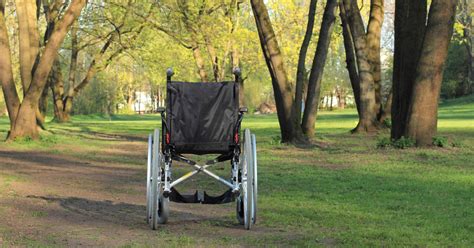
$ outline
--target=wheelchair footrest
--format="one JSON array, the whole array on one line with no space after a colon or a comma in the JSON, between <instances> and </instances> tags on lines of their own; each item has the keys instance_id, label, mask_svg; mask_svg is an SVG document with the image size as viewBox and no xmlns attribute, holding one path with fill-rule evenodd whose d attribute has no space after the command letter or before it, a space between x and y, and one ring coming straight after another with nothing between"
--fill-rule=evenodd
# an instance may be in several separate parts
<instances>
[{"instance_id":1,"label":"wheelchair footrest","mask_svg":"<svg viewBox=\"0 0 474 248\"><path fill-rule=\"evenodd\" d=\"M173 187L169 196L170 201L171 201L179 203L190 203L213 204L222 204L231 202L235 201L235 195L233 194L231 189L230 189L219 196L212 196L208 195L204 190L204 192L200 192L196 191L194 194L190 195L183 195L181 194Z\"/></svg>"}]
</instances>

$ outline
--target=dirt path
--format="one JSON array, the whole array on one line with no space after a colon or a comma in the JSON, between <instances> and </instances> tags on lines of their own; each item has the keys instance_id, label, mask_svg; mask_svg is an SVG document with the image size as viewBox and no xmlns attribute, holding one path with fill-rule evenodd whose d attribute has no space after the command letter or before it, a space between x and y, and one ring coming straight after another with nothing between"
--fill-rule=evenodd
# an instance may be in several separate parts
<instances>
[{"instance_id":1,"label":"dirt path","mask_svg":"<svg viewBox=\"0 0 474 248\"><path fill-rule=\"evenodd\" d=\"M60 154L53 154L45 152L24 151L16 151L0 146L0 244L20 245L95 246L122 246L166 244L170 246L195 245L203 246L229 244L237 246L247 246L277 237L286 238L283 231L258 226L251 232L245 231L235 220L235 205L171 204L171 214L169 223L156 231L151 231L145 221L145 166L127 165L114 162L104 162ZM131 160L139 159L144 161L143 154L146 149L145 142L122 140L109 147L104 147L102 152L110 155L119 154Z\"/></svg>"}]
</instances>

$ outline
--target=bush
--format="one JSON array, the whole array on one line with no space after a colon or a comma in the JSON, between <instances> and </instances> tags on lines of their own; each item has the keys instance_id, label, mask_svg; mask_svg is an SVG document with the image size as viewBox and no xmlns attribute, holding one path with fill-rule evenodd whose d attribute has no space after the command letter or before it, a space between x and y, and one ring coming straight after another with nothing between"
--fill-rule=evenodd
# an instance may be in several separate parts
<instances>
[{"instance_id":1,"label":"bush","mask_svg":"<svg viewBox=\"0 0 474 248\"><path fill-rule=\"evenodd\" d=\"M390 118L388 118L384 120L383 121L382 125L387 128L391 128L392 127L392 123Z\"/></svg>"},{"instance_id":2,"label":"bush","mask_svg":"<svg viewBox=\"0 0 474 248\"><path fill-rule=\"evenodd\" d=\"M401 138L397 140L393 140L388 137L384 137L384 138L379 139L377 143L377 148L386 148L391 147L400 149L404 149L407 148L414 147L416 143L413 139L404 137L401 137Z\"/></svg>"},{"instance_id":3,"label":"bush","mask_svg":"<svg viewBox=\"0 0 474 248\"><path fill-rule=\"evenodd\" d=\"M433 137L433 145L434 145L438 147L447 147L448 145L448 138L446 137L440 136L437 136Z\"/></svg>"},{"instance_id":4,"label":"bush","mask_svg":"<svg viewBox=\"0 0 474 248\"><path fill-rule=\"evenodd\" d=\"M396 148L403 149L407 148L414 147L416 143L412 138L408 138L403 136L401 138L392 142L392 146Z\"/></svg>"}]
</instances>

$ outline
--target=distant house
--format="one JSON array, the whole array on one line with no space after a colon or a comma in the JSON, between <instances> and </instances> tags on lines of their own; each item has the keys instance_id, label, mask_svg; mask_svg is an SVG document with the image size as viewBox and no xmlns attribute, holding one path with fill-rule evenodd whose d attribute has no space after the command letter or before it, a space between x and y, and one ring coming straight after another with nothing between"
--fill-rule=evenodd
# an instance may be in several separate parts
<instances>
[{"instance_id":1,"label":"distant house","mask_svg":"<svg viewBox=\"0 0 474 248\"><path fill-rule=\"evenodd\" d=\"M133 103L133 111L139 114L143 114L149 112L150 112L154 109L153 106L154 102L150 94L150 92L142 91L136 91L135 94L135 99Z\"/></svg>"}]
</instances>

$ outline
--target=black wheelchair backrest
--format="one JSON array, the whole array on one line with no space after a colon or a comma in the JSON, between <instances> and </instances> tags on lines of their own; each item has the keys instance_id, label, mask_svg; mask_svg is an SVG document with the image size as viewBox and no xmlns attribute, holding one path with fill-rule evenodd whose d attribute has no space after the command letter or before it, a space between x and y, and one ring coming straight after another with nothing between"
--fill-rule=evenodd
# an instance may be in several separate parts
<instances>
[{"instance_id":1,"label":"black wheelchair backrest","mask_svg":"<svg viewBox=\"0 0 474 248\"><path fill-rule=\"evenodd\" d=\"M196 83L168 81L167 86L167 96L166 119L169 136L169 145L171 145L176 153L207 154L223 154L229 152L235 143L234 137L236 125L238 124L239 112L239 92L238 84L234 82Z\"/></svg>"}]
</instances>

